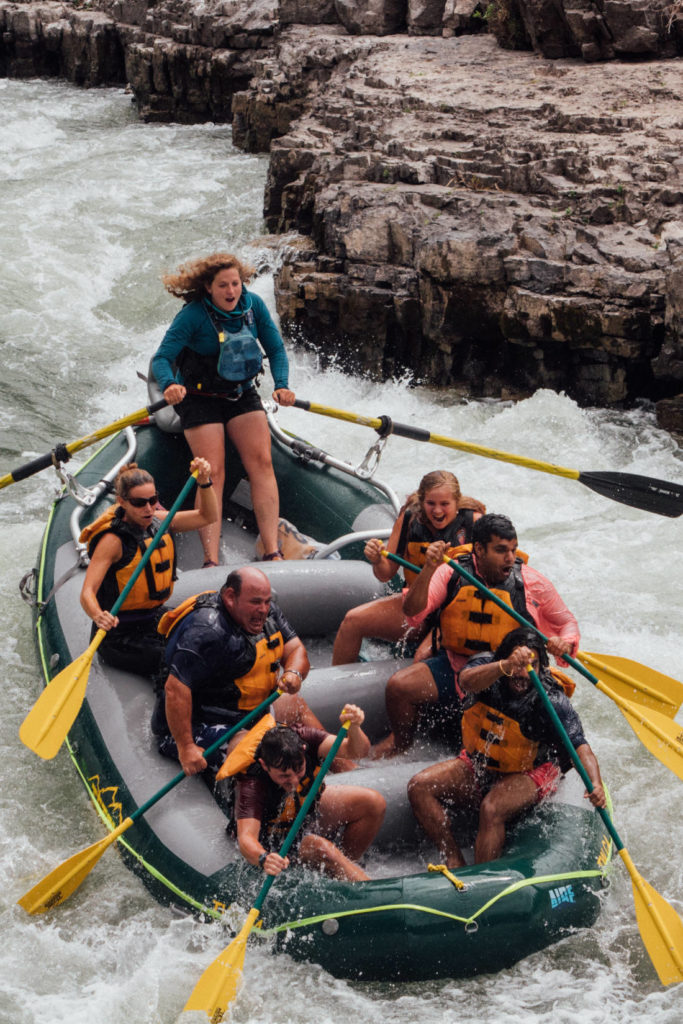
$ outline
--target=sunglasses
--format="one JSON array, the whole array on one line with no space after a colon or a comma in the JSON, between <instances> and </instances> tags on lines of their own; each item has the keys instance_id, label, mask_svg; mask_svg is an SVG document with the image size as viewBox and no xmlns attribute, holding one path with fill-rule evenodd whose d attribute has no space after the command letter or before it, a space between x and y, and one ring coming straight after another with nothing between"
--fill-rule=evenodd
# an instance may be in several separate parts
<instances>
[{"instance_id":1,"label":"sunglasses","mask_svg":"<svg viewBox=\"0 0 683 1024\"><path fill-rule=\"evenodd\" d=\"M130 496L125 499L135 508L142 509L148 504L155 508L159 500L159 496L156 492L147 498L139 497L134 497Z\"/></svg>"}]
</instances>

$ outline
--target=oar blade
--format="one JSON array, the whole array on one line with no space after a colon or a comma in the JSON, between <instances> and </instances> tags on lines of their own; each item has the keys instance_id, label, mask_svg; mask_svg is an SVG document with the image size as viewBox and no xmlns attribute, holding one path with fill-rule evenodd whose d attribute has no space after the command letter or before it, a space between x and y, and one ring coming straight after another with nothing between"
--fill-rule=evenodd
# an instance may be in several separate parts
<instances>
[{"instance_id":1,"label":"oar blade","mask_svg":"<svg viewBox=\"0 0 683 1024\"><path fill-rule=\"evenodd\" d=\"M579 472L578 480L592 490L608 498L636 508L673 518L678 517L683 513L683 486L671 482L629 473L613 472Z\"/></svg>"},{"instance_id":2,"label":"oar blade","mask_svg":"<svg viewBox=\"0 0 683 1024\"><path fill-rule=\"evenodd\" d=\"M665 986L683 981L683 922L672 906L640 875L631 871L635 909L641 937L661 982Z\"/></svg>"},{"instance_id":3,"label":"oar blade","mask_svg":"<svg viewBox=\"0 0 683 1024\"><path fill-rule=\"evenodd\" d=\"M236 997L241 987L247 940L252 928L258 919L259 913L258 908L252 908L240 932L203 973L184 1008L184 1011L197 1010L204 1011L212 1024L222 1021L229 1005Z\"/></svg>"},{"instance_id":4,"label":"oar blade","mask_svg":"<svg viewBox=\"0 0 683 1024\"><path fill-rule=\"evenodd\" d=\"M595 674L626 700L634 701L658 711L671 718L675 717L683 703L683 683L654 669L627 658L610 655L579 651L576 655L577 660L593 670Z\"/></svg>"},{"instance_id":5,"label":"oar blade","mask_svg":"<svg viewBox=\"0 0 683 1024\"><path fill-rule=\"evenodd\" d=\"M656 711L623 700L601 684L597 686L617 704L631 727L642 743L657 759L674 773L679 779L683 780L683 727Z\"/></svg>"},{"instance_id":6,"label":"oar blade","mask_svg":"<svg viewBox=\"0 0 683 1024\"><path fill-rule=\"evenodd\" d=\"M116 839L121 832L121 828L83 850L73 855L54 869L18 900L18 904L31 915L43 913L62 903L77 889L107 849Z\"/></svg>"},{"instance_id":7,"label":"oar blade","mask_svg":"<svg viewBox=\"0 0 683 1024\"><path fill-rule=\"evenodd\" d=\"M97 635L88 649L50 681L24 720L19 731L20 740L30 749L44 759L51 759L57 754L79 712L85 695L91 663L99 641Z\"/></svg>"}]
</instances>

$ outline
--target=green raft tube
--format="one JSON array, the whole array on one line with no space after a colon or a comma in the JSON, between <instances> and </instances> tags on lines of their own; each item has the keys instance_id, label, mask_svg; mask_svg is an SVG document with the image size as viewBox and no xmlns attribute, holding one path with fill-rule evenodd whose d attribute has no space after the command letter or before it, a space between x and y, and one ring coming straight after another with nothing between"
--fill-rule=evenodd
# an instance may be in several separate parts
<instances>
[{"instance_id":1,"label":"green raft tube","mask_svg":"<svg viewBox=\"0 0 683 1024\"><path fill-rule=\"evenodd\" d=\"M406 783L414 773L445 754L424 739L415 755L371 764L353 772L352 784L374 786L387 798L387 817L365 863L371 882L341 883L292 868L275 883L264 907L261 937L297 960L315 961L336 977L396 981L465 976L502 969L592 923L598 915L612 848L600 818L583 798L581 783L572 770L554 797L510 828L504 856L492 863L459 870L457 885L442 872L425 870L436 855L419 833L406 800ZM270 418L282 516L313 542L316 557L263 564L278 602L306 644L314 666L301 693L329 730L336 733L340 706L348 699L365 708L367 731L374 741L387 731L384 702L385 681L402 664L388 652L384 659L329 669L331 638L347 610L383 592L362 556L362 542L370 536L388 536L399 505L391 489L312 446L284 434ZM80 607L79 598L87 557L77 541L81 528L101 513L111 499L105 489L122 464L133 459L153 473L164 505L169 508L187 478L190 455L183 438L151 424L113 436L70 480L51 510L37 566L23 590L34 606L37 640L45 683L88 647L91 625ZM226 832L226 816L202 778L191 778L178 785L127 830L117 843L125 860L159 900L240 928L262 881L261 873L245 864ZM148 680L112 669L94 657L84 704L68 737L67 750L103 822L110 831L176 776L179 766L159 755L149 725L154 697ZM234 450L229 455L220 567L202 570L198 537L182 534L178 544L180 574L169 606L196 592L220 587L229 569L253 559L256 534L247 483ZM329 785L342 785L349 775L328 776ZM97 873L85 884L97 885Z\"/></svg>"}]
</instances>

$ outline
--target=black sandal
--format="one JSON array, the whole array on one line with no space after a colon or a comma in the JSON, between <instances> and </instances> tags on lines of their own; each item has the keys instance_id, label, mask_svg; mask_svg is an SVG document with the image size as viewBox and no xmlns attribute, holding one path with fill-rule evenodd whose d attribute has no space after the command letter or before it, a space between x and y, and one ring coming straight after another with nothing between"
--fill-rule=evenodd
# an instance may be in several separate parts
<instances>
[{"instance_id":1,"label":"black sandal","mask_svg":"<svg viewBox=\"0 0 683 1024\"><path fill-rule=\"evenodd\" d=\"M217 567L218 565L219 564L211 559L208 559L204 561L202 568L213 567Z\"/></svg>"},{"instance_id":2,"label":"black sandal","mask_svg":"<svg viewBox=\"0 0 683 1024\"><path fill-rule=\"evenodd\" d=\"M265 554L262 557L262 561L284 560L283 552L278 548L276 551Z\"/></svg>"}]
</instances>

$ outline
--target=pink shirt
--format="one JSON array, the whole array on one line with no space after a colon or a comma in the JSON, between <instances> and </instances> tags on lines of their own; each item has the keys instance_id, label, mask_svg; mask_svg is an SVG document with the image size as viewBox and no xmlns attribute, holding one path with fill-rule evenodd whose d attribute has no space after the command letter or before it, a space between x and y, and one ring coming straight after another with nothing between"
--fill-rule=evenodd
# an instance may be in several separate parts
<instances>
[{"instance_id":1,"label":"pink shirt","mask_svg":"<svg viewBox=\"0 0 683 1024\"><path fill-rule=\"evenodd\" d=\"M547 637L558 636L571 642L571 655L575 657L580 641L580 633L577 621L565 604L551 582L537 570L523 563L521 569L527 607L538 629ZM430 581L426 609L414 616L406 618L409 626L417 626L430 614L441 606L446 599L447 586L454 571L449 565L445 564L438 567ZM470 656L456 653L448 650L447 654L456 676ZM563 659L557 659L559 665L567 666Z\"/></svg>"}]
</instances>

